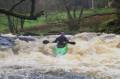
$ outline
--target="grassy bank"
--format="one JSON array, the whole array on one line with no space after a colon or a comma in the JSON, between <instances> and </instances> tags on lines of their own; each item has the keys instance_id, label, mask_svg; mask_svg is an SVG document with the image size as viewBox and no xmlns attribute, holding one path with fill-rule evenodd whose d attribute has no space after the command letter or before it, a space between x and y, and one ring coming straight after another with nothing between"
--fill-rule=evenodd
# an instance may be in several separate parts
<instances>
[{"instance_id":1,"label":"grassy bank","mask_svg":"<svg viewBox=\"0 0 120 79\"><path fill-rule=\"evenodd\" d=\"M39 18L36 20L25 20L25 24L24 25L25 29L33 28L34 26L38 26L43 25L49 23L57 23L58 21L58 23L64 20L65 19L67 19L66 13L64 12L53 12L49 13L47 16L43 16ZM83 13L83 16L85 16L101 13L109 13L114 12L114 9L108 8L103 8L99 9L85 9ZM7 17L2 15L0 17L0 32L5 33L3 32L8 32L8 26ZM53 32L54 30L58 29L56 30L61 30L65 28L60 29L59 26L63 26L64 27L63 25L59 25L57 28L54 24L54 28L53 26L52 28L51 30L47 29L45 29L47 30L42 32L45 32L46 32L52 31L53 28ZM77 13L79 16L79 11ZM43 31L38 32L40 33L41 32ZM86 28L88 28L87 26ZM65 31L67 31L66 29Z\"/></svg>"}]
</instances>

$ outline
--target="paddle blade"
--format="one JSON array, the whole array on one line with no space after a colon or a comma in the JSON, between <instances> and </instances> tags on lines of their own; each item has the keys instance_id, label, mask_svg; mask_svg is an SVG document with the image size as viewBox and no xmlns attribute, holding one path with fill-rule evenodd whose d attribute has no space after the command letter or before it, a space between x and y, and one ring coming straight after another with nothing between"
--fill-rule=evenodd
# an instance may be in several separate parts
<instances>
[{"instance_id":1,"label":"paddle blade","mask_svg":"<svg viewBox=\"0 0 120 79\"><path fill-rule=\"evenodd\" d=\"M67 43L75 45L77 43L75 42L69 42Z\"/></svg>"},{"instance_id":2,"label":"paddle blade","mask_svg":"<svg viewBox=\"0 0 120 79\"><path fill-rule=\"evenodd\" d=\"M44 44L48 44L50 42L48 40L44 40L43 43Z\"/></svg>"}]
</instances>

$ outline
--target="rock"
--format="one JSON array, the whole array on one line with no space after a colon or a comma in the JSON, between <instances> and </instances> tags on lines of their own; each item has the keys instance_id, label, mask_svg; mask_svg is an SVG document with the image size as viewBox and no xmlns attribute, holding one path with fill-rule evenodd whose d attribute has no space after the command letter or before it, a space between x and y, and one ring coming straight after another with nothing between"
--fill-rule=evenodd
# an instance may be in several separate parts
<instances>
[{"instance_id":1,"label":"rock","mask_svg":"<svg viewBox=\"0 0 120 79\"><path fill-rule=\"evenodd\" d=\"M39 34L27 32L22 35L24 36L41 36Z\"/></svg>"},{"instance_id":2,"label":"rock","mask_svg":"<svg viewBox=\"0 0 120 79\"><path fill-rule=\"evenodd\" d=\"M114 34L105 34L99 37L103 39L105 40L108 39L112 39L116 37L116 35Z\"/></svg>"},{"instance_id":3,"label":"rock","mask_svg":"<svg viewBox=\"0 0 120 79\"><path fill-rule=\"evenodd\" d=\"M8 76L8 79L25 79L21 76Z\"/></svg>"},{"instance_id":4,"label":"rock","mask_svg":"<svg viewBox=\"0 0 120 79\"><path fill-rule=\"evenodd\" d=\"M35 38L34 38L30 36L18 36L17 38L20 40L28 42L31 41L35 41Z\"/></svg>"},{"instance_id":5,"label":"rock","mask_svg":"<svg viewBox=\"0 0 120 79\"><path fill-rule=\"evenodd\" d=\"M14 45L14 39L13 38L0 36L0 48L12 48Z\"/></svg>"}]
</instances>

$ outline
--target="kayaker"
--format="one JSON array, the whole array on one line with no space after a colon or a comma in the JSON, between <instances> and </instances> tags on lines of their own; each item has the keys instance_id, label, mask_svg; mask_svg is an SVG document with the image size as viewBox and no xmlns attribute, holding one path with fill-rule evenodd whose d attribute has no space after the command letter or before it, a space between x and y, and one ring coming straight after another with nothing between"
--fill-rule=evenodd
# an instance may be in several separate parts
<instances>
[{"instance_id":1,"label":"kayaker","mask_svg":"<svg viewBox=\"0 0 120 79\"><path fill-rule=\"evenodd\" d=\"M65 35L65 33L63 32L61 32L59 37L56 38L54 42L55 43L57 43L57 47L60 48L65 47L65 46L69 41Z\"/></svg>"},{"instance_id":2,"label":"kayaker","mask_svg":"<svg viewBox=\"0 0 120 79\"><path fill-rule=\"evenodd\" d=\"M56 45L53 49L53 52L55 56L61 56L65 55L68 51L68 44L67 46L68 43L73 45L77 44L74 42L70 42L66 36L65 36L64 32L61 32L59 37L58 37L51 43L57 43L57 47ZM45 40L44 39L43 44L47 44L51 42L47 41L49 40Z\"/></svg>"}]
</instances>

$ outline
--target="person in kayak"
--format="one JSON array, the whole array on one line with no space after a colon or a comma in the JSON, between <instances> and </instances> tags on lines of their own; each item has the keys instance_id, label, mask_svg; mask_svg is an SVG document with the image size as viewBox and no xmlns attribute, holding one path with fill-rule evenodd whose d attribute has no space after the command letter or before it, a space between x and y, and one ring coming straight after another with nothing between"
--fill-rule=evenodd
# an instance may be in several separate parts
<instances>
[{"instance_id":1,"label":"person in kayak","mask_svg":"<svg viewBox=\"0 0 120 79\"><path fill-rule=\"evenodd\" d=\"M57 43L57 47L59 48L62 48L66 46L66 45L69 41L65 35L64 32L61 32L59 37L56 38L55 41L52 42Z\"/></svg>"}]
</instances>

